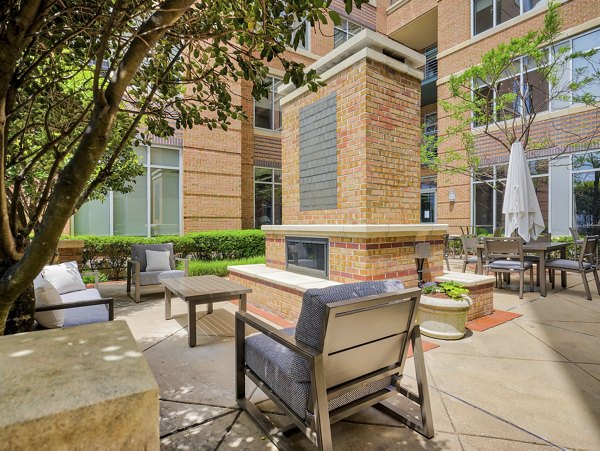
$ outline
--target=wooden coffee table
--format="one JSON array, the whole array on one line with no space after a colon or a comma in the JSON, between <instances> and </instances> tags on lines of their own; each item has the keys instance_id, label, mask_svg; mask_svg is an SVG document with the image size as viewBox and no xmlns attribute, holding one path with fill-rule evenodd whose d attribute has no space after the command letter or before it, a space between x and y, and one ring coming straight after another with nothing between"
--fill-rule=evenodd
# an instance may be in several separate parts
<instances>
[{"instance_id":1,"label":"wooden coffee table","mask_svg":"<svg viewBox=\"0 0 600 451\"><path fill-rule=\"evenodd\" d=\"M229 301L235 298L239 298L239 307L240 311L246 311L246 295L253 290L244 286L220 277L212 275L200 276L164 279L162 282L165 288L165 318L170 321L171 317L171 298L173 294L188 303L188 342L190 347L196 346L196 305L208 304L208 315L213 312L213 302Z\"/></svg>"}]
</instances>

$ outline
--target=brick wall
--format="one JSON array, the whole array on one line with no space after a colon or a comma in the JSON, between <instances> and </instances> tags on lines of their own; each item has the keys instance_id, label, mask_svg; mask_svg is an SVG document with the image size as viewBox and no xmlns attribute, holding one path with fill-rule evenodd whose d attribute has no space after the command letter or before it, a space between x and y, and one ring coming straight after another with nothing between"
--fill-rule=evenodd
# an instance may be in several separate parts
<instances>
[{"instance_id":1,"label":"brick wall","mask_svg":"<svg viewBox=\"0 0 600 451\"><path fill-rule=\"evenodd\" d=\"M399 223L410 224L419 222L419 201L420 85L419 81L370 60L364 60L338 74L316 93L306 93L283 107L283 224L345 223L350 224L390 224ZM299 211L299 110L317 100L329 95L336 92L337 113L338 209L312 211Z\"/></svg>"},{"instance_id":2,"label":"brick wall","mask_svg":"<svg viewBox=\"0 0 600 451\"><path fill-rule=\"evenodd\" d=\"M430 280L443 273L442 263L443 241L442 232L438 234L429 234L386 237L329 236L329 280L345 283L358 281L379 280L391 278L400 278L409 286L416 286L418 279L414 254L415 243L430 242L432 257L427 259L424 268L424 280ZM286 270L285 239L281 234L266 233L266 244L267 266Z\"/></svg>"}]
</instances>

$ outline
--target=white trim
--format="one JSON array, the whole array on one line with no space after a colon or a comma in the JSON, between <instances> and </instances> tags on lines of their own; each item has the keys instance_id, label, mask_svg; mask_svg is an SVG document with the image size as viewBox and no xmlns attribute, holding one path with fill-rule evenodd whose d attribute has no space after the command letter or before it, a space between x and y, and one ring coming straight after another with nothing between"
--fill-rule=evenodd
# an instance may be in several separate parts
<instances>
[{"instance_id":1,"label":"white trim","mask_svg":"<svg viewBox=\"0 0 600 451\"><path fill-rule=\"evenodd\" d=\"M386 14L389 15L400 8L401 7L409 2L411 0L398 0L394 2L391 5L386 8Z\"/></svg>"},{"instance_id":2,"label":"white trim","mask_svg":"<svg viewBox=\"0 0 600 451\"><path fill-rule=\"evenodd\" d=\"M326 81L339 73L355 65L359 62L366 59L381 63L399 72L407 74L419 80L423 80L423 71L411 68L406 64L399 61L393 58L389 57L370 48L364 48L361 50L349 57L322 74L320 78L321 81ZM280 101L280 105L283 106L309 91L306 86L302 86L284 97Z\"/></svg>"},{"instance_id":3,"label":"white trim","mask_svg":"<svg viewBox=\"0 0 600 451\"><path fill-rule=\"evenodd\" d=\"M146 145L146 163L145 167L146 173L146 179L147 187L146 196L147 212L146 216L147 226L147 237L151 237L151 227L152 223L151 218L152 197L151 184L151 166L150 168L151 160L151 145Z\"/></svg>"},{"instance_id":4,"label":"white trim","mask_svg":"<svg viewBox=\"0 0 600 451\"><path fill-rule=\"evenodd\" d=\"M300 225L265 225L260 228L267 233L284 235L287 234L298 233L304 236L366 236L391 236L433 234L442 234L447 232L448 224L401 224L379 225L342 225L322 224Z\"/></svg>"}]
</instances>

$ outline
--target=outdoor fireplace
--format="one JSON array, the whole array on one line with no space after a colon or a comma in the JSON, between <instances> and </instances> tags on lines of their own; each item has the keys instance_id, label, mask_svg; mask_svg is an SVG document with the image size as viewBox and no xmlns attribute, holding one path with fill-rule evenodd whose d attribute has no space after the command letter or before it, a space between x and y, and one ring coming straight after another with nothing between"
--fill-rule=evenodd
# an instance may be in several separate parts
<instances>
[{"instance_id":1,"label":"outdoor fireplace","mask_svg":"<svg viewBox=\"0 0 600 451\"><path fill-rule=\"evenodd\" d=\"M324 238L285 237L286 247L286 270L311 276L327 279L328 275L328 254L329 240Z\"/></svg>"}]
</instances>

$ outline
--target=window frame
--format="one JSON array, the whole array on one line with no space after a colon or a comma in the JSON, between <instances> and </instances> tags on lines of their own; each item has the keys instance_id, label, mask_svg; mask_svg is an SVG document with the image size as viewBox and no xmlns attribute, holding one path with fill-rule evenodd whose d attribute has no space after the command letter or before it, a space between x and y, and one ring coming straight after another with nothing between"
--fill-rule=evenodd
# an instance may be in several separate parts
<instances>
[{"instance_id":1,"label":"window frame","mask_svg":"<svg viewBox=\"0 0 600 451\"><path fill-rule=\"evenodd\" d=\"M271 204L272 212L271 225L276 224L275 209L275 186L282 187L282 182L275 182L275 171L280 171L280 178L282 174L282 168L277 168L261 166L253 166L253 220L254 228L261 229L259 228L263 225L257 224L256 211L256 184L267 185L271 185ZM271 171L271 181L256 181L256 170L258 169L268 170ZM279 218L281 222L283 218Z\"/></svg>"},{"instance_id":2,"label":"window frame","mask_svg":"<svg viewBox=\"0 0 600 451\"><path fill-rule=\"evenodd\" d=\"M346 18L341 18L341 22L342 28L334 24L334 30L333 39L334 49L335 49L342 45L357 34L364 30L365 28L364 26L358 23L353 21ZM336 30L344 34L344 41L340 43L340 44L336 46L335 39L335 34ZM350 33L349 28L349 24L353 24L361 29L355 33Z\"/></svg>"},{"instance_id":3,"label":"window frame","mask_svg":"<svg viewBox=\"0 0 600 451\"><path fill-rule=\"evenodd\" d=\"M270 122L270 128L261 127L256 125L256 106L257 102L256 99L253 99L253 125L255 129L272 131L279 132L281 131L281 123L279 128L274 128L275 122L275 104L281 100L277 97L276 82L282 82L282 79L274 75L269 75L266 77L271 79L271 88L270 93L271 97L270 114L269 120ZM281 114L281 105L279 108L279 114Z\"/></svg>"},{"instance_id":4,"label":"window frame","mask_svg":"<svg viewBox=\"0 0 600 451\"><path fill-rule=\"evenodd\" d=\"M498 17L498 0L491 0L492 6L492 26L478 33L475 33L476 27L476 23L475 4L477 0L471 0L470 10L471 16L471 38L475 37L495 28L505 23L510 21L516 19L524 14L534 10L540 5L547 4L547 0L541 0L534 6L530 9L526 11L524 9L524 0L519 0L519 14L514 17L507 20L501 23L497 23Z\"/></svg>"}]
</instances>

